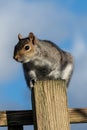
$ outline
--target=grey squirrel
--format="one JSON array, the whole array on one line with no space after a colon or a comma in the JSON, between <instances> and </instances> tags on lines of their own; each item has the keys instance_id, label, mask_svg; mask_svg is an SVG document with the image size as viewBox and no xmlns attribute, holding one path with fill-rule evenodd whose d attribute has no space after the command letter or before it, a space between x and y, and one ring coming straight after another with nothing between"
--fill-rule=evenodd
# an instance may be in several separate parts
<instances>
[{"instance_id":1,"label":"grey squirrel","mask_svg":"<svg viewBox=\"0 0 87 130\"><path fill-rule=\"evenodd\" d=\"M19 40L17 44L14 49L14 54L13 58L17 61L22 63L25 77L27 84L30 88L34 87L34 83L38 80L55 80L62 79L66 81L67 86L68 88L69 81L70 81L73 70L73 59L72 55L68 52L66 52L61 49L55 44L52 42L47 40L43 40L37 39L33 33L31 32L30 32L28 37L24 38L23 38L21 34L18 35L18 38Z\"/></svg>"}]
</instances>

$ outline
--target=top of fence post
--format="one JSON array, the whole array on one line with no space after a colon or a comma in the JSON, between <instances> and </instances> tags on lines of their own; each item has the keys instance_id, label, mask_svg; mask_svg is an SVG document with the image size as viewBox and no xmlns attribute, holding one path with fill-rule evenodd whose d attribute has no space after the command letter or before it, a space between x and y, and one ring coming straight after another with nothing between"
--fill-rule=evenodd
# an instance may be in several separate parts
<instances>
[{"instance_id":1,"label":"top of fence post","mask_svg":"<svg viewBox=\"0 0 87 130\"><path fill-rule=\"evenodd\" d=\"M66 89L66 85L64 81L55 81L49 80L51 81L37 81L33 89L32 90L32 98L34 119L34 130L70 130L69 125L70 122L69 121L68 111L67 102Z\"/></svg>"}]
</instances>

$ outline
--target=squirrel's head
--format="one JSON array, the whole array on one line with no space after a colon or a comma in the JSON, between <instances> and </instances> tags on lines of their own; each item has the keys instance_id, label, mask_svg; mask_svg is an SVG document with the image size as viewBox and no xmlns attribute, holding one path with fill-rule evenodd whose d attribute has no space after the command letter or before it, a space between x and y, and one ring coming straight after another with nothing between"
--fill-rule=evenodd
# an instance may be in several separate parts
<instances>
[{"instance_id":1,"label":"squirrel's head","mask_svg":"<svg viewBox=\"0 0 87 130\"><path fill-rule=\"evenodd\" d=\"M23 39L21 34L18 34L18 38L19 40L17 44L14 49L14 54L13 58L17 61L20 62L25 63L30 61L30 58L31 60L34 55L35 51L35 45L37 44L37 40L32 32L30 32L28 37L24 38Z\"/></svg>"}]
</instances>

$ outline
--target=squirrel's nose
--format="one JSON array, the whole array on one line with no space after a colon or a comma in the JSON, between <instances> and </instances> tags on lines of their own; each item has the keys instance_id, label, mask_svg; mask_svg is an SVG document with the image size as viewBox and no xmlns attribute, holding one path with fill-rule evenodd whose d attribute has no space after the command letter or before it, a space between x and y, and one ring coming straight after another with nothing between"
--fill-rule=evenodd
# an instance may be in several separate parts
<instances>
[{"instance_id":1,"label":"squirrel's nose","mask_svg":"<svg viewBox=\"0 0 87 130\"><path fill-rule=\"evenodd\" d=\"M14 58L12 59L16 59L14 60L18 61L18 56L17 55L12 57Z\"/></svg>"}]
</instances>

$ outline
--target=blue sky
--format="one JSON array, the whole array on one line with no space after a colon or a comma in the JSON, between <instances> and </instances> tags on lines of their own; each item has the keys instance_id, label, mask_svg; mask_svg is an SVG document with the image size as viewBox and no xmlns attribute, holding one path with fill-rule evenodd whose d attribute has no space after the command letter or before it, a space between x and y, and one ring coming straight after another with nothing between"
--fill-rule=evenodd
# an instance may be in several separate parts
<instances>
[{"instance_id":1,"label":"blue sky","mask_svg":"<svg viewBox=\"0 0 87 130\"><path fill-rule=\"evenodd\" d=\"M87 59L86 61L87 53L87 19L87 1L85 0L43 0L17 0L13 1L9 0L1 0L0 3L0 36L1 34L0 41L0 52L1 56L0 61L0 110L17 110L24 109L22 110L31 109L31 100L30 91L26 85L23 74L21 64L14 61L13 58L13 52L15 44L18 42L17 34L20 33L25 37L29 34L28 33L32 31L38 38L50 40L54 42L63 49L68 51L71 52L74 57L75 63L74 73L68 91L68 95L69 107L87 107L87 101L86 103L87 95ZM83 125L78 125L72 126L72 129L76 130L77 129L82 130L87 129L87 124ZM2 128L0 128L0 130L2 130ZM29 128L25 128L26 130Z\"/></svg>"}]
</instances>

